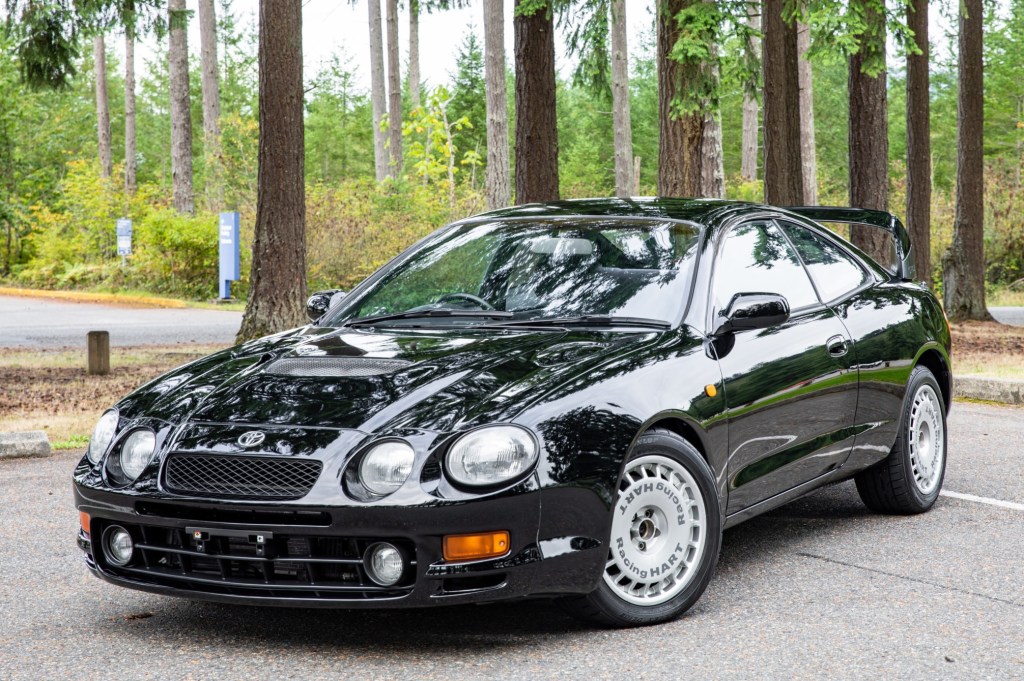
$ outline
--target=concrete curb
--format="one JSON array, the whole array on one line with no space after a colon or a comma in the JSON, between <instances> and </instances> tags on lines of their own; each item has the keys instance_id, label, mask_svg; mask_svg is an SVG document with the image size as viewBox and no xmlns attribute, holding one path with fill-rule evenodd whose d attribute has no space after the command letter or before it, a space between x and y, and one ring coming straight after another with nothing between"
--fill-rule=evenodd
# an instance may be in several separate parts
<instances>
[{"instance_id":1,"label":"concrete curb","mask_svg":"<svg viewBox=\"0 0 1024 681\"><path fill-rule=\"evenodd\" d=\"M997 402L1014 405L1024 405L1024 381L991 378L969 377L954 377L954 397L960 397Z\"/></svg>"},{"instance_id":2,"label":"concrete curb","mask_svg":"<svg viewBox=\"0 0 1024 681\"><path fill-rule=\"evenodd\" d=\"M0 459L28 457L49 457L53 452L45 431L36 431L0 433Z\"/></svg>"}]
</instances>

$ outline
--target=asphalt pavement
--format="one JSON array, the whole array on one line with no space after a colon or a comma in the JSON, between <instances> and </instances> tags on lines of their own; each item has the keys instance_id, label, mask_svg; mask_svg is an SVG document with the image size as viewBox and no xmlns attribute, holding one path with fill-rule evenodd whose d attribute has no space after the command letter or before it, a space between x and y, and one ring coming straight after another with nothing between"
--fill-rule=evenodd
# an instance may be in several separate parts
<instances>
[{"instance_id":1,"label":"asphalt pavement","mask_svg":"<svg viewBox=\"0 0 1024 681\"><path fill-rule=\"evenodd\" d=\"M944 490L984 498L981 503L943 495L930 513L912 517L874 516L861 503L851 482L834 485L725 532L719 570L702 600L682 620L639 630L595 630L568 617L558 600L408 611L304 611L218 605L157 596L111 586L89 575L74 540L77 524L70 493L70 474L78 456L67 452L51 459L0 461L0 679L81 678L440 678L743 678L1024 678L1024 541L1024 409L956 403L950 421L950 461Z\"/></svg>"},{"instance_id":2,"label":"asphalt pavement","mask_svg":"<svg viewBox=\"0 0 1024 681\"><path fill-rule=\"evenodd\" d=\"M1018 326L1024 326L1024 307L989 307L989 311L996 320L1004 324Z\"/></svg>"},{"instance_id":3,"label":"asphalt pavement","mask_svg":"<svg viewBox=\"0 0 1024 681\"><path fill-rule=\"evenodd\" d=\"M127 307L7 296L0 296L0 348L22 348L55 349L66 347L85 347L87 332L97 330L109 331L111 345L117 347L149 345L199 344L232 345L241 323L241 312L200 309L166 309Z\"/></svg>"}]
</instances>

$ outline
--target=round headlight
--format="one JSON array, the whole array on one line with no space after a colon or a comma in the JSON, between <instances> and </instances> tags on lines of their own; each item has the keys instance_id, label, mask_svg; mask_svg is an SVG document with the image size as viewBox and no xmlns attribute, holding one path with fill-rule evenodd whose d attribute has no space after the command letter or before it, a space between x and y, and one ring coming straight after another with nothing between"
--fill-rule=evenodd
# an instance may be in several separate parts
<instances>
[{"instance_id":1,"label":"round headlight","mask_svg":"<svg viewBox=\"0 0 1024 681\"><path fill-rule=\"evenodd\" d=\"M120 467L125 476L130 480L135 480L149 464L155 451L155 434L148 430L139 430L130 434L125 440L120 449Z\"/></svg>"},{"instance_id":2,"label":"round headlight","mask_svg":"<svg viewBox=\"0 0 1024 681\"><path fill-rule=\"evenodd\" d=\"M537 446L532 436L522 428L511 426L493 426L479 429L466 434L454 443L446 458L446 466L448 474L454 482L472 486L489 486L513 480L528 471L537 460Z\"/></svg>"},{"instance_id":3,"label":"round headlight","mask_svg":"<svg viewBox=\"0 0 1024 681\"><path fill-rule=\"evenodd\" d=\"M97 423L91 436L87 453L88 458L93 464L97 464L108 447L114 436L118 423L118 414L116 410L109 410L103 414Z\"/></svg>"},{"instance_id":4,"label":"round headlight","mask_svg":"<svg viewBox=\"0 0 1024 681\"><path fill-rule=\"evenodd\" d=\"M414 449L406 443L397 441L387 441L376 445L363 456L359 466L359 480L372 493L383 496L392 493L404 484L411 473L415 457Z\"/></svg>"}]
</instances>

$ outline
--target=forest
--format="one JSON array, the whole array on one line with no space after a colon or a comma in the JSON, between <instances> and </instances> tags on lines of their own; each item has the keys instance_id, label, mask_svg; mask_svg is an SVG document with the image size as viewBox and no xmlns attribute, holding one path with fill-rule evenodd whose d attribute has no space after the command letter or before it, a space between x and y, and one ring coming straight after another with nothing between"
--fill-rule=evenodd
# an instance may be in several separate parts
<instances>
[{"instance_id":1,"label":"forest","mask_svg":"<svg viewBox=\"0 0 1024 681\"><path fill-rule=\"evenodd\" d=\"M960 318L984 318L984 299L1014 300L1024 283L1024 0L945 2L878 0L783 2L661 0L515 0L515 45L503 45L503 0L369 0L370 54L356 54L341 43L320 70L303 73L300 55L262 52L260 32L301 28L300 3L261 3L257 22L254 3L226 0L136 0L5 0L0 57L0 281L13 286L144 292L196 299L216 296L217 211L239 210L243 219L243 274L259 256L261 105L265 138L304 149L296 188L305 290L352 287L410 243L446 223L500 205L589 196L667 195L721 197L778 204L854 205L892 211L907 223L918 247L918 276L945 295L947 313ZM416 30L419 13L448 11L455 5L476 7L481 22L463 34L447 82L421 82L418 56L435 39ZM124 263L117 255L113 223L124 216L134 220L135 247ZM644 17L645 30L627 45L626 11ZM302 107L270 117L269 110L287 94ZM135 42L151 44L154 57L135 64ZM201 44L187 44L185 26L200 22ZM245 275L233 293L244 300L254 284ZM409 22L407 44L398 44L399 22ZM262 70L262 58L293 67Z\"/></svg>"}]
</instances>

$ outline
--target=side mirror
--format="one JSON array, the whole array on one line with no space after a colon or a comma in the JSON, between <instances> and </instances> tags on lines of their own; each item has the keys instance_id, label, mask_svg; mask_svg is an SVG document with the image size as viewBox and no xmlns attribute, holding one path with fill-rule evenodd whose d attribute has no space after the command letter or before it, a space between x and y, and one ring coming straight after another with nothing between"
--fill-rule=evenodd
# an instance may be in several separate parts
<instances>
[{"instance_id":1,"label":"side mirror","mask_svg":"<svg viewBox=\"0 0 1024 681\"><path fill-rule=\"evenodd\" d=\"M345 296L345 292L341 290L327 290L317 292L310 296L306 303L306 312L308 319L312 322L316 322L324 315L334 302Z\"/></svg>"},{"instance_id":2,"label":"side mirror","mask_svg":"<svg viewBox=\"0 0 1024 681\"><path fill-rule=\"evenodd\" d=\"M781 324L788 320L790 312L788 301L782 296L774 294L762 293L740 293L735 295L729 304L724 315L725 319L714 333L715 337L729 332L765 328Z\"/></svg>"}]
</instances>

